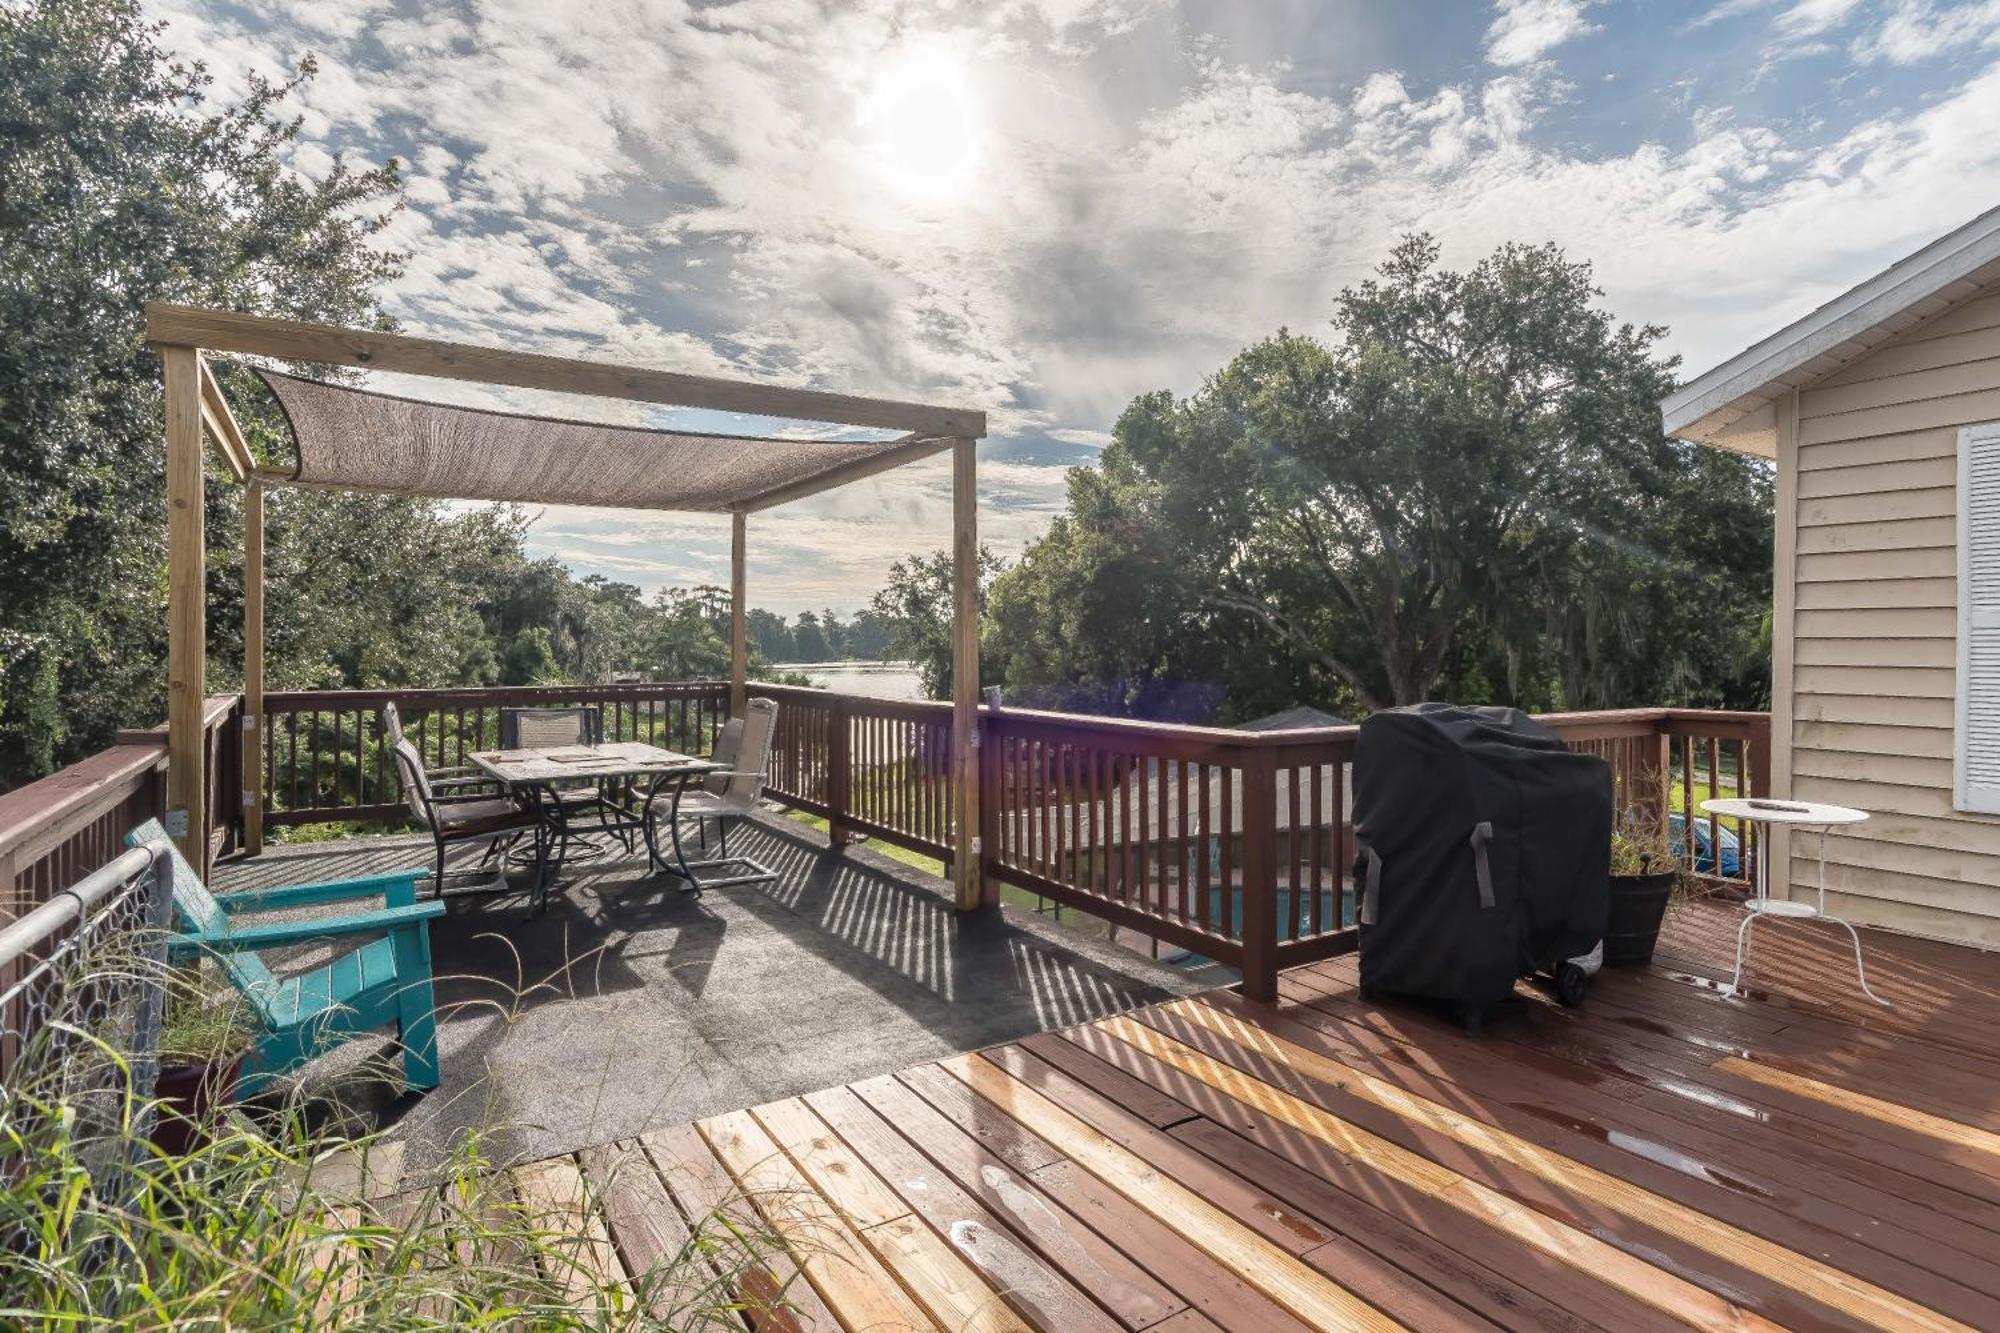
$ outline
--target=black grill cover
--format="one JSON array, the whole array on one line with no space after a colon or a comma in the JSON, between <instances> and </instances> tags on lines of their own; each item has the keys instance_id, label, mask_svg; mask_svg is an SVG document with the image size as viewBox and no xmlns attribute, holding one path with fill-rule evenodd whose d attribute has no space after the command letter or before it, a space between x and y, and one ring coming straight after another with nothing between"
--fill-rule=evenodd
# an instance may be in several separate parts
<instances>
[{"instance_id":1,"label":"black grill cover","mask_svg":"<svg viewBox=\"0 0 2000 1333\"><path fill-rule=\"evenodd\" d=\"M1516 709L1426 703L1376 713L1360 724L1353 768L1353 822L1361 852L1354 871L1361 900L1360 969L1362 984L1374 990L1485 1005L1511 994L1516 979L1562 959L1590 953L1606 929L1613 798L1610 766L1600 758L1570 752L1555 735Z\"/></svg>"}]
</instances>

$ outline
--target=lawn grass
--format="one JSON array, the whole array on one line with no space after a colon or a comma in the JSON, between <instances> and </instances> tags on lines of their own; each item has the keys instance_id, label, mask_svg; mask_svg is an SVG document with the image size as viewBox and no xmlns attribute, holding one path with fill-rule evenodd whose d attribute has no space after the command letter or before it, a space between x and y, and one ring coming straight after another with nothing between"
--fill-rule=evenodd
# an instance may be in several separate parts
<instances>
[{"instance_id":1,"label":"lawn grass","mask_svg":"<svg viewBox=\"0 0 2000 1333\"><path fill-rule=\"evenodd\" d=\"M1736 798L1744 795L1739 773L1726 769L1714 778L1704 769L1697 769L1690 783L1685 788L1678 775L1671 776L1668 785L1669 810L1674 813L1686 813L1691 794L1692 806L1698 811L1704 801L1720 798Z\"/></svg>"}]
</instances>

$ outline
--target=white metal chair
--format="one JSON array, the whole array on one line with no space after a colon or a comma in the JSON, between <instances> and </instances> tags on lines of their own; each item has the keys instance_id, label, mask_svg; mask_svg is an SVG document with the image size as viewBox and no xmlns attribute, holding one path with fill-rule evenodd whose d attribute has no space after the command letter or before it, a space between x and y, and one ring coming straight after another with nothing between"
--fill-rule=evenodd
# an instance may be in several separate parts
<instances>
[{"instance_id":1,"label":"white metal chair","mask_svg":"<svg viewBox=\"0 0 2000 1333\"><path fill-rule=\"evenodd\" d=\"M727 721L710 756L720 767L705 776L699 789L684 793L678 803L677 818L694 820L705 850L708 820L716 823L721 854L718 858L684 862L689 870L735 865L744 867L746 873L697 880L698 887L707 888L777 879L777 873L750 857L727 853L728 821L745 819L756 809L766 782L779 705L769 698L748 701L744 716Z\"/></svg>"}]
</instances>

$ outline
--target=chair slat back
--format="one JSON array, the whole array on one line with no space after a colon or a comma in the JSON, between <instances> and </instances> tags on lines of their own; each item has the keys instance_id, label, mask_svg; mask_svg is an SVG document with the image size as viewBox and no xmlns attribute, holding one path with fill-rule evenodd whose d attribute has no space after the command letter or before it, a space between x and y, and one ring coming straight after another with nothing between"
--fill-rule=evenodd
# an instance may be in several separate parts
<instances>
[{"instance_id":1,"label":"chair slat back","mask_svg":"<svg viewBox=\"0 0 2000 1333\"><path fill-rule=\"evenodd\" d=\"M735 768L737 759L741 752L745 721L740 718L732 718L726 722L711 750L710 760L718 766L718 770L704 777L702 787L709 794L719 797L727 792L731 780L723 774Z\"/></svg>"},{"instance_id":2,"label":"chair slat back","mask_svg":"<svg viewBox=\"0 0 2000 1333\"><path fill-rule=\"evenodd\" d=\"M386 701L381 706L378 713L383 738L391 748L405 740L405 735L400 719L399 709L394 702Z\"/></svg>"},{"instance_id":3,"label":"chair slat back","mask_svg":"<svg viewBox=\"0 0 2000 1333\"><path fill-rule=\"evenodd\" d=\"M731 767L738 775L727 779L727 790L720 795L730 803L747 808L759 799L765 784L773 743L778 704L772 699L754 699L746 704L738 751Z\"/></svg>"},{"instance_id":4,"label":"chair slat back","mask_svg":"<svg viewBox=\"0 0 2000 1333\"><path fill-rule=\"evenodd\" d=\"M169 843L173 902L177 923L188 932L220 937L230 932L230 918L171 841L158 819L150 819L126 833L126 845L135 847L159 841ZM239 991L254 1003L263 1005L278 985L274 974L253 953L216 951L214 956Z\"/></svg>"},{"instance_id":5,"label":"chair slat back","mask_svg":"<svg viewBox=\"0 0 2000 1333\"><path fill-rule=\"evenodd\" d=\"M392 751L403 796L415 819L426 827L434 827L435 799L422 758L411 741L402 736L393 743Z\"/></svg>"},{"instance_id":6,"label":"chair slat back","mask_svg":"<svg viewBox=\"0 0 2000 1333\"><path fill-rule=\"evenodd\" d=\"M500 716L501 749L538 749L569 745L596 745L602 740L602 711L596 707L527 707L502 709Z\"/></svg>"}]
</instances>

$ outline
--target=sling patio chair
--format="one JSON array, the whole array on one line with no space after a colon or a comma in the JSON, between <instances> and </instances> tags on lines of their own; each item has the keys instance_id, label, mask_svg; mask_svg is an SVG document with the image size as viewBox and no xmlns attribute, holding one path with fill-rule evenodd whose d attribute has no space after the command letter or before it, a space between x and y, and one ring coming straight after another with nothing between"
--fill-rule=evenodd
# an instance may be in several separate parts
<instances>
[{"instance_id":1,"label":"sling patio chair","mask_svg":"<svg viewBox=\"0 0 2000 1333\"><path fill-rule=\"evenodd\" d=\"M449 778L434 784L415 745L399 732L391 747L403 796L414 818L431 833L435 844L437 893L443 896L447 851L451 845L484 840L488 846L476 869L482 869L527 833L536 839L539 886L546 860L546 832L538 810L507 795L448 800L439 797L470 785L465 778Z\"/></svg>"},{"instance_id":2,"label":"sling patio chair","mask_svg":"<svg viewBox=\"0 0 2000 1333\"><path fill-rule=\"evenodd\" d=\"M584 860L603 854L604 848L581 841L582 832L605 832L617 837L629 855L635 849L630 835L637 818L602 781L579 777L577 781L546 785L540 793L544 817L549 821L557 840L552 859L558 864L575 855L572 849L582 849ZM500 713L501 750L547 750L601 744L603 737L603 714L600 708L585 706L503 708ZM595 829L580 827L579 819L596 815Z\"/></svg>"},{"instance_id":3,"label":"sling patio chair","mask_svg":"<svg viewBox=\"0 0 2000 1333\"><path fill-rule=\"evenodd\" d=\"M704 851L707 845L707 823L715 821L721 854L718 858L682 862L690 871L733 865L744 867L744 873L714 878L691 878L691 887L696 889L775 880L778 873L746 855L731 856L727 850L728 821L746 819L758 806L767 778L779 705L772 699L754 699L746 704L744 717L729 719L718 737L710 757L719 767L705 775L699 788L681 796L676 811L677 820L694 820ZM680 840L677 827L674 832L677 847Z\"/></svg>"}]
</instances>

